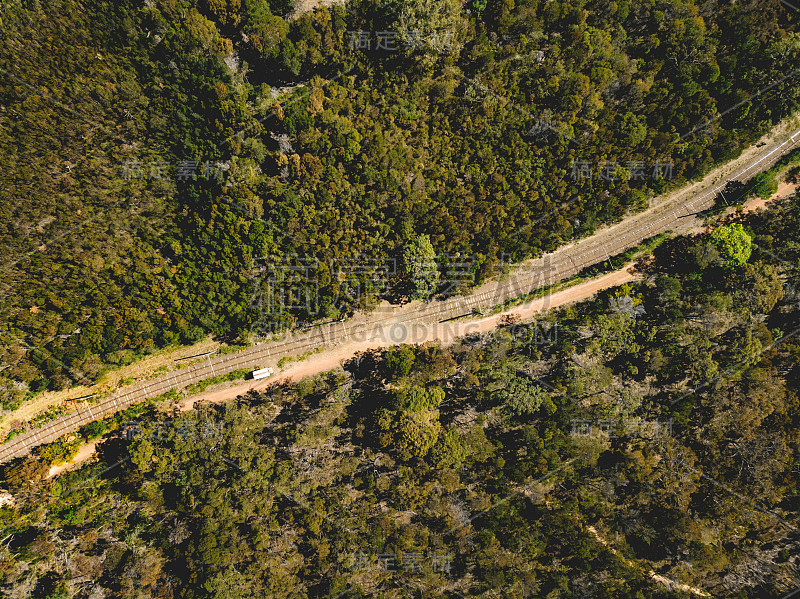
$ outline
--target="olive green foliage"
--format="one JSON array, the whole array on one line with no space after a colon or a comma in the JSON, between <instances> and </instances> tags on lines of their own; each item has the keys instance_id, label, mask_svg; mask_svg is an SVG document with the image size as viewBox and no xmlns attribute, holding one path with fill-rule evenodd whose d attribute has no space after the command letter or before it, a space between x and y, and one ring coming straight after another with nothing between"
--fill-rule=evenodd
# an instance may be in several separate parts
<instances>
[{"instance_id":1,"label":"olive green foliage","mask_svg":"<svg viewBox=\"0 0 800 599\"><path fill-rule=\"evenodd\" d=\"M545 390L539 386L523 383L521 379L516 379L506 391L507 397L504 403L508 410L517 416L534 414L544 402L549 400L549 396Z\"/></svg>"},{"instance_id":2,"label":"olive green foliage","mask_svg":"<svg viewBox=\"0 0 800 599\"><path fill-rule=\"evenodd\" d=\"M644 268L649 276L551 314L559 340L544 344L528 323L449 346L398 347L349 368L179 415L165 436L124 441L114 434L99 446L98 463L46 480L49 462L33 456L0 467L0 487L14 494L15 503L0 510L3 544L0 548L0 584L11 593L46 597L83 575L107 596L262 597L297 599L352 593L390 597L397 592L435 597L445 588L464 597L533 595L671 598L676 593L649 573L708 591L726 579L730 596L782 596L797 572L791 562L794 533L777 518L792 524L799 518L794 479L800 448L797 362L800 346L790 338L778 344L777 325L795 328L800 318L795 292L800 195L747 218L756 244L752 261L738 269L700 268L689 248L704 241L682 237L664 243ZM397 553L393 577L378 565L356 570L356 562ZM771 578L741 576L755 559L770 559ZM146 407L119 418L163 421L166 416ZM450 571L431 567L431 555L452 554ZM179 434L220 424L217 437ZM598 427L600 421L616 423L612 439ZM422 570L409 567L413 553L424 557ZM576 429L575 420L591 423L591 435ZM387 364L402 365L397 378L387 375ZM672 420L671 435L652 426Z\"/></svg>"},{"instance_id":3,"label":"olive green foliage","mask_svg":"<svg viewBox=\"0 0 800 599\"><path fill-rule=\"evenodd\" d=\"M428 411L436 409L445 397L444 390L438 387L426 388L415 386L410 388L403 388L396 391L394 395L394 407L396 410L416 412Z\"/></svg>"},{"instance_id":4,"label":"olive green foliage","mask_svg":"<svg viewBox=\"0 0 800 599\"><path fill-rule=\"evenodd\" d=\"M400 346L388 349L383 355L383 363L387 376L393 380L397 380L406 376L410 373L414 363L415 357L413 349L405 345Z\"/></svg>"},{"instance_id":5,"label":"olive green foliage","mask_svg":"<svg viewBox=\"0 0 800 599\"><path fill-rule=\"evenodd\" d=\"M799 104L800 88L784 76L799 62L796 14L781 3L648 2L495 0L463 7L460 2L360 0L291 17L289 0L155 0L144 7L129 0L18 2L3 12L0 66L13 76L3 77L0 119L2 211L3 301L0 309L3 375L22 387L0 386L7 409L35 392L93 382L110 366L125 364L155 348L199 340L209 333L229 339L373 306L378 297L428 297L439 289L449 266L440 260L435 273L430 254L471 257L476 280L496 272L503 256L513 261L540 255L640 208L672 183L651 177L571 176L574 162L587 161L595 171L606 162L674 162L674 183L687 180L732 157ZM423 42L381 51L373 34L369 51L351 48L351 31L418 31ZM360 257L401 260L412 248L427 266L391 273L379 259L354 274L338 266ZM283 287L270 286L269 264L282 268ZM60 40L45 51L29 51L32 40ZM319 286L319 302L306 302L308 280ZM713 124L675 142L676 137L707 121Z\"/></svg>"},{"instance_id":6,"label":"olive green foliage","mask_svg":"<svg viewBox=\"0 0 800 599\"><path fill-rule=\"evenodd\" d=\"M438 414L430 411L409 411L400 413L396 425L395 442L399 457L407 461L417 458L424 458L434 446L441 430L441 425L438 420Z\"/></svg>"},{"instance_id":7,"label":"olive green foliage","mask_svg":"<svg viewBox=\"0 0 800 599\"><path fill-rule=\"evenodd\" d=\"M441 430L438 435L436 442L430 452L430 462L435 468L442 469L457 469L460 467L467 455L467 449L461 441L459 431L455 428L445 430Z\"/></svg>"},{"instance_id":8,"label":"olive green foliage","mask_svg":"<svg viewBox=\"0 0 800 599\"><path fill-rule=\"evenodd\" d=\"M510 414L517 416L526 416L536 413L544 403L552 407L548 393L530 377L520 372L506 368L496 372L490 388L494 389L493 396L495 400L501 403Z\"/></svg>"}]
</instances>

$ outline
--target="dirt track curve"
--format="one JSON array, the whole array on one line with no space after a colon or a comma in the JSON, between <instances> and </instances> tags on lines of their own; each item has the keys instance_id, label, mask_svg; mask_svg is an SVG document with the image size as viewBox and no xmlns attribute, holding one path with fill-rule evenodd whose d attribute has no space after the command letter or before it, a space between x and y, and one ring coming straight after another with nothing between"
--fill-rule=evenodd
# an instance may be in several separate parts
<instances>
[{"instance_id":1,"label":"dirt track curve","mask_svg":"<svg viewBox=\"0 0 800 599\"><path fill-rule=\"evenodd\" d=\"M771 167L781 156L800 143L800 129L792 130L784 124L744 152L740 157L715 169L699 182L652 201L650 208L611 226L600 229L592 236L565 246L539 259L525 262L507 278L482 285L471 295L427 303L413 302L403 306L386 307L367 314L359 314L349 321L329 323L305 332L295 332L278 341L255 346L237 353L207 359L188 367L122 388L100 402L53 421L43 427L20 434L0 448L0 463L27 454L33 447L50 442L94 420L100 419L136 403L211 377L246 368L276 367L283 357L294 357L319 348L332 348L347 343L375 345L421 342L429 338L429 332L443 321L472 313L475 308L486 308L526 294L579 273L585 267L598 263L639 244L645 239L669 230L684 233L697 228L699 223L696 213L712 206L716 196L730 180L744 181ZM540 309L549 308L546 300Z\"/></svg>"}]
</instances>

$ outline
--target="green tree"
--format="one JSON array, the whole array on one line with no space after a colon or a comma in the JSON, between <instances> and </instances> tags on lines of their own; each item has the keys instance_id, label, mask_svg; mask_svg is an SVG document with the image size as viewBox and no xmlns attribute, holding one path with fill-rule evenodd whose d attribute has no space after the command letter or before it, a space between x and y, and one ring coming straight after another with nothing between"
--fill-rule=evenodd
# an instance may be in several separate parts
<instances>
[{"instance_id":1,"label":"green tree","mask_svg":"<svg viewBox=\"0 0 800 599\"><path fill-rule=\"evenodd\" d=\"M744 307L757 314L766 314L770 312L784 295L784 288L777 267L757 261L755 265L747 264L743 272L744 282L736 295L737 304Z\"/></svg>"},{"instance_id":2,"label":"green tree","mask_svg":"<svg viewBox=\"0 0 800 599\"><path fill-rule=\"evenodd\" d=\"M410 288L410 295L412 299L427 299L435 293L439 278L439 274L435 251L427 234L417 236L413 241L408 243L404 249L403 257L405 272L409 278Z\"/></svg>"},{"instance_id":3,"label":"green tree","mask_svg":"<svg viewBox=\"0 0 800 599\"><path fill-rule=\"evenodd\" d=\"M426 388L416 386L407 389L403 388L395 392L395 408L402 411L421 412L436 409L443 400L445 395L444 390L438 387Z\"/></svg>"},{"instance_id":4,"label":"green tree","mask_svg":"<svg viewBox=\"0 0 800 599\"><path fill-rule=\"evenodd\" d=\"M383 354L383 363L386 374L390 379L395 380L405 377L410 373L415 361L415 355L413 349L406 345L391 348Z\"/></svg>"},{"instance_id":5,"label":"green tree","mask_svg":"<svg viewBox=\"0 0 800 599\"><path fill-rule=\"evenodd\" d=\"M460 440L458 432L456 428L452 428L441 431L436 442L429 455L430 460L433 466L438 469L453 468L459 468L466 455L466 449Z\"/></svg>"},{"instance_id":6,"label":"green tree","mask_svg":"<svg viewBox=\"0 0 800 599\"><path fill-rule=\"evenodd\" d=\"M434 446L442 429L436 412L407 412L402 415L398 423L396 440L401 459L407 460L418 458L424 458Z\"/></svg>"},{"instance_id":7,"label":"green tree","mask_svg":"<svg viewBox=\"0 0 800 599\"><path fill-rule=\"evenodd\" d=\"M516 377L510 381L509 386L502 392L505 397L504 405L510 412L516 416L523 416L533 414L539 409L544 402L549 400L549 394L542 388L526 378Z\"/></svg>"},{"instance_id":8,"label":"green tree","mask_svg":"<svg viewBox=\"0 0 800 599\"><path fill-rule=\"evenodd\" d=\"M436 49L443 49L437 45L445 40L451 44L457 42L458 32L462 23L461 14L461 3L455 0L444 0L434 3L427 2L423 0L401 0L388 2L384 0L383 4L390 10L396 11L394 15L395 21L393 25L401 36L405 36L410 32L421 32L428 43Z\"/></svg>"},{"instance_id":9,"label":"green tree","mask_svg":"<svg viewBox=\"0 0 800 599\"><path fill-rule=\"evenodd\" d=\"M38 450L38 455L47 463L54 465L62 464L69 461L77 454L79 447L80 439L73 436L72 440L68 442L68 436L65 436L52 443L41 446Z\"/></svg>"},{"instance_id":10,"label":"green tree","mask_svg":"<svg viewBox=\"0 0 800 599\"><path fill-rule=\"evenodd\" d=\"M714 243L702 241L692 246L692 247L690 252L696 265L702 270L706 269L718 259L720 255Z\"/></svg>"},{"instance_id":11,"label":"green tree","mask_svg":"<svg viewBox=\"0 0 800 599\"><path fill-rule=\"evenodd\" d=\"M711 236L711 240L719 252L721 257L726 268L735 268L741 266L746 263L750 256L752 251L752 240L750 236L739 223L729 225L725 225L715 229Z\"/></svg>"},{"instance_id":12,"label":"green tree","mask_svg":"<svg viewBox=\"0 0 800 599\"><path fill-rule=\"evenodd\" d=\"M777 191L779 184L774 174L767 172L761 173L755 177L754 182L753 194L761 198L766 199L772 196Z\"/></svg>"},{"instance_id":13,"label":"green tree","mask_svg":"<svg viewBox=\"0 0 800 599\"><path fill-rule=\"evenodd\" d=\"M705 336L697 336L692 343L688 344L686 352L686 366L693 385L706 385L715 379L719 373L719 367L713 356L709 339Z\"/></svg>"},{"instance_id":14,"label":"green tree","mask_svg":"<svg viewBox=\"0 0 800 599\"><path fill-rule=\"evenodd\" d=\"M483 13L486 8L488 0L472 0L471 5L473 10L479 14Z\"/></svg>"}]
</instances>

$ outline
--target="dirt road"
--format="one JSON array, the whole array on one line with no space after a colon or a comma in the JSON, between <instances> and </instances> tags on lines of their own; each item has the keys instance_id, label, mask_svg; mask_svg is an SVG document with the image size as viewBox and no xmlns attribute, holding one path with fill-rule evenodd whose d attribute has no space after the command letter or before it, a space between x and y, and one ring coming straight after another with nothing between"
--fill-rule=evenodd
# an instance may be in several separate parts
<instances>
[{"instance_id":1,"label":"dirt road","mask_svg":"<svg viewBox=\"0 0 800 599\"><path fill-rule=\"evenodd\" d=\"M179 404L182 411L190 409L198 402L220 402L242 395L251 390L262 391L276 384L316 375L338 368L361 352L406 343L416 343L435 342L446 346L461 338L474 334L485 333L498 327L505 316L512 316L524 321L543 311L586 299L603 290L624 284L636 279L631 270L632 264L625 268L593 279L545 297L537 299L491 316L478 319L463 320L418 327L416 331L410 329L408 337L392 341L390 330L374 331L374 336L370 340L345 342L339 346L315 355L306 360L291 364L267 380L238 383L188 398Z\"/></svg>"},{"instance_id":2,"label":"dirt road","mask_svg":"<svg viewBox=\"0 0 800 599\"><path fill-rule=\"evenodd\" d=\"M418 329L420 336L414 339L413 343L435 342L445 345L472 334L484 333L499 327L503 318L510 316L524 321L543 311L587 299L600 291L633 281L636 277L630 264L623 269L592 279L546 297L536 299L488 317L439 324L424 330ZM185 399L177 406L180 411L190 410L199 402L221 403L252 391L263 391L276 384L298 380L336 369L362 352L385 347L409 341L386 342L384 334L376 333L375 338L363 342L351 341L317 354L306 360L292 363L267 380L236 382ZM78 453L69 464L51 467L48 478L59 474L89 459L95 453L96 443L90 443L81 447Z\"/></svg>"},{"instance_id":3,"label":"dirt road","mask_svg":"<svg viewBox=\"0 0 800 599\"><path fill-rule=\"evenodd\" d=\"M488 282L468 296L456 296L443 301L426 303L414 302L401 306L391 306L385 303L372 313L357 315L346 322L331 322L306 331L286 335L280 340L255 346L237 353L204 360L189 367L123 388L96 404L56 420L37 430L26 431L0 447L0 462L28 453L32 447L51 442L89 422L105 417L133 404L211 377L247 368L276 367L281 359L292 358L323 348L346 352L342 347L348 344L389 344L421 342L444 321L472 314L477 309L488 308L522 296L575 275L585 267L604 261L660 233L671 230L682 233L698 229L702 223L695 214L712 206L716 196L730 180L745 180L770 167L782 156L800 143L800 130L794 120L782 124L736 159L713 170L703 180L653 200L649 208L614 225L600 229L592 236L562 247L544 257L524 263L506 278ZM320 358L315 356L310 359L316 363Z\"/></svg>"}]
</instances>

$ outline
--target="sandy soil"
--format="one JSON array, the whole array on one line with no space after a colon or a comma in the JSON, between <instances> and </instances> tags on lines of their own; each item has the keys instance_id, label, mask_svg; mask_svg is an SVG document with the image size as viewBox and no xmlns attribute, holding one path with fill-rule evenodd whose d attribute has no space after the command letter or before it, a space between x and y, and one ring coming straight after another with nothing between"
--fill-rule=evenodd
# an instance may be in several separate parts
<instances>
[{"instance_id":1,"label":"sandy soil","mask_svg":"<svg viewBox=\"0 0 800 599\"><path fill-rule=\"evenodd\" d=\"M58 475L87 460L95 453L97 442L91 442L80 447L80 448L73 460L65 464L51 467L46 478L51 478Z\"/></svg>"},{"instance_id":2,"label":"sandy soil","mask_svg":"<svg viewBox=\"0 0 800 599\"><path fill-rule=\"evenodd\" d=\"M788 182L780 182L777 190L773 195L766 199L757 197L751 198L744 203L742 207L742 212L746 213L755 211L764 208L771 201L791 195L799 186Z\"/></svg>"},{"instance_id":3,"label":"sandy soil","mask_svg":"<svg viewBox=\"0 0 800 599\"><path fill-rule=\"evenodd\" d=\"M510 316L525 320L543 311L586 299L603 290L632 281L635 277L630 265L625 268L599 277L550 295L485 318L456 321L417 328L401 341L393 342L391 332L373 334L373 340L345 343L333 349L319 353L303 361L289 364L269 379L236 383L185 399L179 406L180 411L191 409L198 402L221 402L246 393L251 390L262 391L276 384L292 381L319 374L338 368L361 352L409 342L418 343L435 342L446 345L466 336L490 331L498 327L504 317Z\"/></svg>"}]
</instances>

